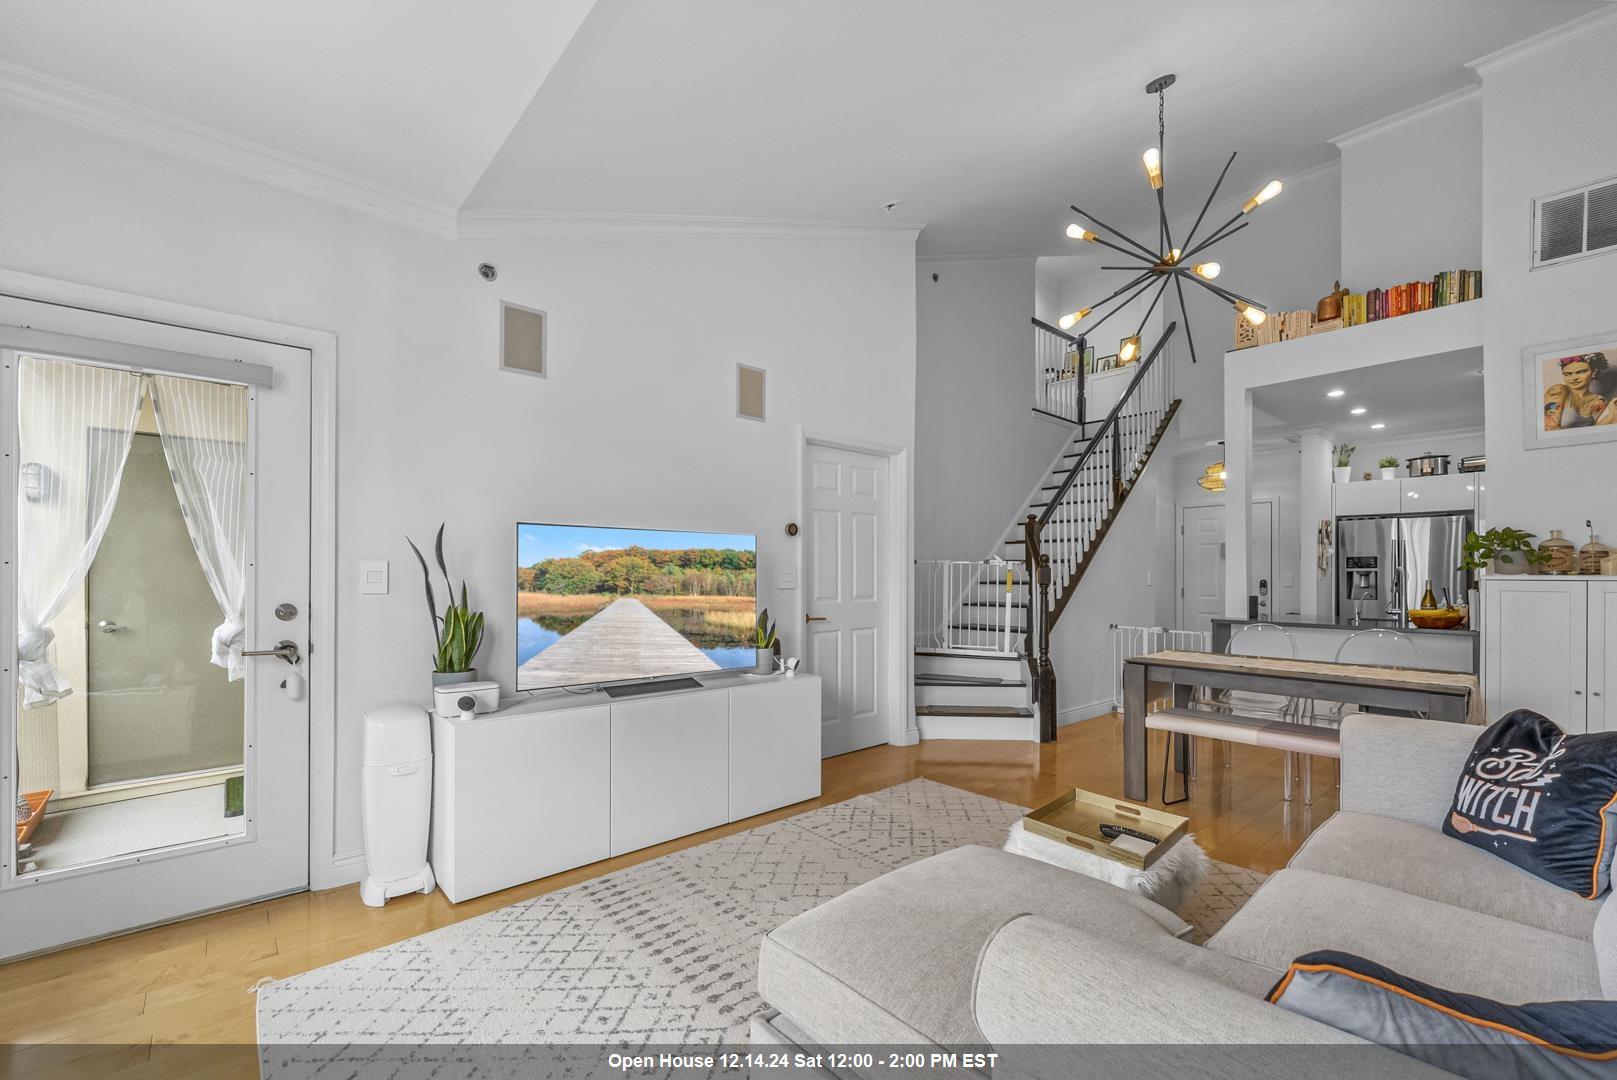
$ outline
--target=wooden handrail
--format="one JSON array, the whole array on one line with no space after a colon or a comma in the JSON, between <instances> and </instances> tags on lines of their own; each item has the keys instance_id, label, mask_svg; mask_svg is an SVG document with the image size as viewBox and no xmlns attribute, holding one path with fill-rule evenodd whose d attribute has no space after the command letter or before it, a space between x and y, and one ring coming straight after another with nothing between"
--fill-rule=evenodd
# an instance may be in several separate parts
<instances>
[{"instance_id":1,"label":"wooden handrail","mask_svg":"<svg viewBox=\"0 0 1617 1080\"><path fill-rule=\"evenodd\" d=\"M1048 522L1102 439L1116 433L1119 417L1125 404L1129 402L1140 382L1176 330L1178 322L1171 322L1146 358L1142 361L1126 389L1104 419L1084 450L1038 518L1038 525L1040 529Z\"/></svg>"},{"instance_id":2,"label":"wooden handrail","mask_svg":"<svg viewBox=\"0 0 1617 1080\"><path fill-rule=\"evenodd\" d=\"M1075 345L1082 343L1080 337L1072 335L1035 317L1031 319L1033 325Z\"/></svg>"}]
</instances>

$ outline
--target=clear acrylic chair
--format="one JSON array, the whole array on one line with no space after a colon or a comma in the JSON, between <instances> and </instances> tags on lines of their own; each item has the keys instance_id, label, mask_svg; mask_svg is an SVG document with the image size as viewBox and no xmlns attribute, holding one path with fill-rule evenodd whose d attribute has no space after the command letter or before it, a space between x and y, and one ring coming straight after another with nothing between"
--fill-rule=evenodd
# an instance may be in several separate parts
<instances>
[{"instance_id":1,"label":"clear acrylic chair","mask_svg":"<svg viewBox=\"0 0 1617 1080\"><path fill-rule=\"evenodd\" d=\"M1339 647L1335 656L1336 663L1421 669L1427 667L1414 636L1394 629L1377 628L1357 631L1348 637ZM1351 703L1337 703L1333 720L1338 723L1350 708L1359 708Z\"/></svg>"},{"instance_id":2,"label":"clear acrylic chair","mask_svg":"<svg viewBox=\"0 0 1617 1080\"><path fill-rule=\"evenodd\" d=\"M1293 636L1284 628L1272 623L1252 623L1243 627L1231 636L1224 649L1227 655L1283 659L1297 659L1297 650ZM1296 722L1301 712L1301 701L1296 697L1230 690L1221 699L1208 702L1214 709L1286 721ZM1294 754L1289 751L1285 753L1284 799L1290 802L1292 778L1294 773ZM1227 745L1224 760L1225 768L1232 767L1232 756ZM1194 744L1192 740L1191 757L1194 762Z\"/></svg>"}]
</instances>

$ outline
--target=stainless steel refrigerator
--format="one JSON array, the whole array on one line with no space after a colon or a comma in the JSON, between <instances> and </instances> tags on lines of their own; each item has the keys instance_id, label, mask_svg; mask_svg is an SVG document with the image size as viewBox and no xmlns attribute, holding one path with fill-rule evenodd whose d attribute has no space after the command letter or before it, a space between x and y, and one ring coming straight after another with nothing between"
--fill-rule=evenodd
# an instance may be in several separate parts
<instances>
[{"instance_id":1,"label":"stainless steel refrigerator","mask_svg":"<svg viewBox=\"0 0 1617 1080\"><path fill-rule=\"evenodd\" d=\"M1446 590L1452 604L1466 604L1472 575L1462 567L1463 541L1473 526L1473 514L1454 514L1340 518L1337 522L1336 603L1338 621L1347 622L1357 617L1365 624L1405 626L1409 609L1418 608L1428 580L1439 603L1443 602Z\"/></svg>"}]
</instances>

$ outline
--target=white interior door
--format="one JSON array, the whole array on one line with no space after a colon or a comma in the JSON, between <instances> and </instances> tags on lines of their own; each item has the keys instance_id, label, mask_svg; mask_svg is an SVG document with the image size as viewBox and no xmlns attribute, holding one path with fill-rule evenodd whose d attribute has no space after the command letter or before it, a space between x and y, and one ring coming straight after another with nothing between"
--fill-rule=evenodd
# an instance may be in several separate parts
<instances>
[{"instance_id":1,"label":"white interior door","mask_svg":"<svg viewBox=\"0 0 1617 1080\"><path fill-rule=\"evenodd\" d=\"M18 508L17 525L0 535L0 665L8 685L0 696L0 761L4 761L3 802L47 798L25 844L6 844L0 869L0 958L21 955L308 886L308 612L310 601L310 356L305 350L52 305L0 298L0 435L9 457L0 474L0 503ZM36 554L54 528L83 550L80 571ZM296 646L296 667L277 656L246 658L240 652L274 648L282 640Z\"/></svg>"},{"instance_id":2,"label":"white interior door","mask_svg":"<svg viewBox=\"0 0 1617 1080\"><path fill-rule=\"evenodd\" d=\"M889 741L890 726L881 668L890 626L882 558L889 522L888 461L883 457L809 443L806 455L807 579L805 589L805 663L822 679L822 756L832 756Z\"/></svg>"},{"instance_id":3,"label":"white interior door","mask_svg":"<svg viewBox=\"0 0 1617 1080\"><path fill-rule=\"evenodd\" d=\"M1180 510L1179 605L1179 625L1181 629L1211 631L1211 619L1224 616L1226 541L1224 504L1184 506ZM1258 597L1259 618L1268 618L1274 613L1273 524L1275 507L1272 499L1252 502L1249 538L1249 579Z\"/></svg>"}]
</instances>

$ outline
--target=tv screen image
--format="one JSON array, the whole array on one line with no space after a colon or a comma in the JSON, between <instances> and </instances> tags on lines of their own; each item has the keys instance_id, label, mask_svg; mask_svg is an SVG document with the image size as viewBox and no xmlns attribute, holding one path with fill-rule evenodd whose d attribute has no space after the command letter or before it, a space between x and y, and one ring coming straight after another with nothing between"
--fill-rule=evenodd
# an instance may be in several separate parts
<instances>
[{"instance_id":1,"label":"tv screen image","mask_svg":"<svg viewBox=\"0 0 1617 1080\"><path fill-rule=\"evenodd\" d=\"M754 667L755 661L757 546L754 535L541 524L517 525L517 690L544 689Z\"/></svg>"}]
</instances>

